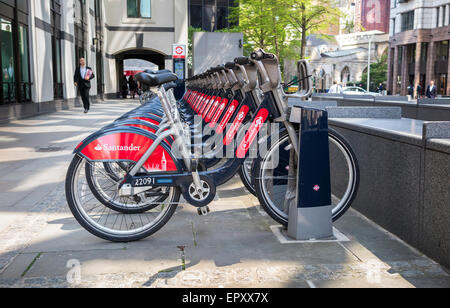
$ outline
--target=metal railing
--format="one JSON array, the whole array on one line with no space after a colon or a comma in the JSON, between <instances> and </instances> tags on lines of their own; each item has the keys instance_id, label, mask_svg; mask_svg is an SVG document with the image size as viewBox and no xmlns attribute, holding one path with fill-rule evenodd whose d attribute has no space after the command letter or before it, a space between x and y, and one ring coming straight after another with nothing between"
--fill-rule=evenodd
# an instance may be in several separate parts
<instances>
[{"instance_id":1,"label":"metal railing","mask_svg":"<svg viewBox=\"0 0 450 308\"><path fill-rule=\"evenodd\" d=\"M19 82L21 83L13 82L0 82L0 87L2 95L0 97L0 104L3 105L7 104L24 103L28 103L32 101L32 96L31 91L32 83L28 82Z\"/></svg>"}]
</instances>

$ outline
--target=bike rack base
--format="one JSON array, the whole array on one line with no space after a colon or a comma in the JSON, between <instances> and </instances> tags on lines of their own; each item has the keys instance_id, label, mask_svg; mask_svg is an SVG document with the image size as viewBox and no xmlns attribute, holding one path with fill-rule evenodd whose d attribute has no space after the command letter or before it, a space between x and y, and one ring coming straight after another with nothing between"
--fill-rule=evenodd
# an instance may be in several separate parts
<instances>
[{"instance_id":1,"label":"bike rack base","mask_svg":"<svg viewBox=\"0 0 450 308\"><path fill-rule=\"evenodd\" d=\"M279 225L275 225L270 227L273 233L277 239L281 244L298 244L309 243L313 244L316 243L339 243L350 242L350 239L343 233L335 227L333 229L333 237L324 238L318 239L298 240L294 239L287 234L287 229L283 226Z\"/></svg>"},{"instance_id":2,"label":"bike rack base","mask_svg":"<svg viewBox=\"0 0 450 308\"><path fill-rule=\"evenodd\" d=\"M332 206L308 208L298 208L296 204L291 204L289 214L288 235L292 238L299 240L335 239L332 224Z\"/></svg>"}]
</instances>

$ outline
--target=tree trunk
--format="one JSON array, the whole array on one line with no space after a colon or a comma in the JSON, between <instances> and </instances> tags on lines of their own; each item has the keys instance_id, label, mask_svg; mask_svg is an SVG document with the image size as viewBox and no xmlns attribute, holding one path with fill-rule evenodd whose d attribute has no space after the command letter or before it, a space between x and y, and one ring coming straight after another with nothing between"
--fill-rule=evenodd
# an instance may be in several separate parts
<instances>
[{"instance_id":1,"label":"tree trunk","mask_svg":"<svg viewBox=\"0 0 450 308\"><path fill-rule=\"evenodd\" d=\"M301 55L300 53L301 59L304 59L305 57L305 52L307 41L306 31L306 27L304 26L302 26L302 30L301 49Z\"/></svg>"}]
</instances>

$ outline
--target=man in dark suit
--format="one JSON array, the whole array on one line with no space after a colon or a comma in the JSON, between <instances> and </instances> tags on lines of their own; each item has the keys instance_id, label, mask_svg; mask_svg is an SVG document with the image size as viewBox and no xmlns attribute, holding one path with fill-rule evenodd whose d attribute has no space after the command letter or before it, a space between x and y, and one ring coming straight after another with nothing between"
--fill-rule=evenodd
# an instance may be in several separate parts
<instances>
[{"instance_id":1,"label":"man in dark suit","mask_svg":"<svg viewBox=\"0 0 450 308\"><path fill-rule=\"evenodd\" d=\"M435 85L434 80L432 80L427 88L426 93L426 97L431 99L435 99L437 96L437 87Z\"/></svg>"},{"instance_id":2,"label":"man in dark suit","mask_svg":"<svg viewBox=\"0 0 450 308\"><path fill-rule=\"evenodd\" d=\"M80 58L80 66L78 66L75 72L74 79L75 86L78 87L83 102L84 108L84 113L88 113L90 109L89 93L91 86L91 80L95 78L92 68L88 67L84 58Z\"/></svg>"}]
</instances>

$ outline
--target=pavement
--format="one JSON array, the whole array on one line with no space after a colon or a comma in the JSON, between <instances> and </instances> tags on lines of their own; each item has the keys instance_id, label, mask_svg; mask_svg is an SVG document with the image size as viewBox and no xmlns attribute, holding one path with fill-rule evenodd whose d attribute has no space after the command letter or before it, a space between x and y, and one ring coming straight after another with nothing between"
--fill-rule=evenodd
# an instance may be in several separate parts
<instances>
[{"instance_id":1,"label":"pavement","mask_svg":"<svg viewBox=\"0 0 450 308\"><path fill-rule=\"evenodd\" d=\"M274 221L264 213L256 198L249 194L237 178L219 189L218 196L211 206L212 213L205 217L198 216L195 208L182 203L170 222L160 231L151 237L139 242L124 244L106 242L91 235L79 226L67 207L64 190L64 180L74 147L85 137L136 106L136 101L107 101L93 106L92 112L86 115L80 110L70 110L13 122L0 128L0 287L137 287L141 288L202 287L224 287L245 288L249 287L298 288L362 287L379 288L450 287L450 277L447 270L387 232L354 210L350 211L334 225L342 241L285 243L285 239ZM182 254L178 246L185 246L185 271L182 264Z\"/></svg>"}]
</instances>

